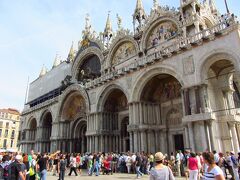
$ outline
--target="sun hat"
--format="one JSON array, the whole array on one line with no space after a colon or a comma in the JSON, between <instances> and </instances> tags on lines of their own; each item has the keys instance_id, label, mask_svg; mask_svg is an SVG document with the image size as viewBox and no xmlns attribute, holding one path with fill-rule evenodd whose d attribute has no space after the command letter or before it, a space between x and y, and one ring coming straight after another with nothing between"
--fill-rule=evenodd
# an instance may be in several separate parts
<instances>
[{"instance_id":1,"label":"sun hat","mask_svg":"<svg viewBox=\"0 0 240 180\"><path fill-rule=\"evenodd\" d=\"M17 160L21 160L22 158L22 156L20 155L18 155L14 158Z\"/></svg>"},{"instance_id":2,"label":"sun hat","mask_svg":"<svg viewBox=\"0 0 240 180\"><path fill-rule=\"evenodd\" d=\"M157 152L155 155L155 161L160 161L164 160L165 157L164 156L161 152Z\"/></svg>"}]
</instances>

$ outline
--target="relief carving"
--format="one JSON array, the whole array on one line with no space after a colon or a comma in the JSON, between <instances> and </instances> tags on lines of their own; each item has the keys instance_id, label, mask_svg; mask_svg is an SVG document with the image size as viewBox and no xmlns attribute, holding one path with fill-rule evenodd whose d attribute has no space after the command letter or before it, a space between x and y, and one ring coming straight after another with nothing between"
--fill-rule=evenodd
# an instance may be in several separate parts
<instances>
[{"instance_id":1,"label":"relief carving","mask_svg":"<svg viewBox=\"0 0 240 180\"><path fill-rule=\"evenodd\" d=\"M190 56L186 58L183 60L183 70L185 75L189 75L194 73L195 71L195 67L194 63L193 56Z\"/></svg>"},{"instance_id":2,"label":"relief carving","mask_svg":"<svg viewBox=\"0 0 240 180\"><path fill-rule=\"evenodd\" d=\"M150 34L147 44L147 47L150 47L155 46L159 44L176 36L178 31L177 26L173 23L169 21L165 22L163 22L156 26L158 27L154 28Z\"/></svg>"},{"instance_id":3,"label":"relief carving","mask_svg":"<svg viewBox=\"0 0 240 180\"><path fill-rule=\"evenodd\" d=\"M134 55L136 54L136 49L133 43L129 42L127 42L119 46L117 50L113 56L112 63L112 64L116 64L127 58L129 58Z\"/></svg>"}]
</instances>

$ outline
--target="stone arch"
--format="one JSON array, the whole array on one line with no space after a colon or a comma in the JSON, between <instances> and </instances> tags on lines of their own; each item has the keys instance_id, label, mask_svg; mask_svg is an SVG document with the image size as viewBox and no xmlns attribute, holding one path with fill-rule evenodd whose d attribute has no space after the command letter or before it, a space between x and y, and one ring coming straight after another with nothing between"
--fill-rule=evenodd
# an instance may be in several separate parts
<instances>
[{"instance_id":1,"label":"stone arch","mask_svg":"<svg viewBox=\"0 0 240 180\"><path fill-rule=\"evenodd\" d=\"M162 16L154 21L145 28L147 30L145 31L144 31L141 43L142 50L141 48L142 52L143 51L147 49L148 48L147 46L148 40L150 36L152 31L159 25L164 22L170 22L176 25L177 29L177 32L179 35L180 31L180 26L181 26L178 20L170 15L164 15L166 16Z\"/></svg>"},{"instance_id":2,"label":"stone arch","mask_svg":"<svg viewBox=\"0 0 240 180\"><path fill-rule=\"evenodd\" d=\"M87 151L87 140L86 136L87 126L87 120L83 118L82 118L75 120L71 125L70 129L72 129L71 135L72 142L72 152L81 152L83 153Z\"/></svg>"},{"instance_id":3,"label":"stone arch","mask_svg":"<svg viewBox=\"0 0 240 180\"><path fill-rule=\"evenodd\" d=\"M28 129L32 129L30 128L35 127L34 123L35 124L36 123L36 129L37 127L37 121L35 117L31 116L28 120L26 128Z\"/></svg>"},{"instance_id":4,"label":"stone arch","mask_svg":"<svg viewBox=\"0 0 240 180\"><path fill-rule=\"evenodd\" d=\"M53 122L53 118L52 113L50 109L47 109L45 110L41 113L39 125L41 127L46 124L43 123L46 123L45 120L47 117L45 116L47 116L51 117L49 116L50 114L52 119L50 120L52 121L51 124Z\"/></svg>"},{"instance_id":5,"label":"stone arch","mask_svg":"<svg viewBox=\"0 0 240 180\"><path fill-rule=\"evenodd\" d=\"M50 152L51 149L50 144L51 146L51 141L52 129L53 119L52 112L48 109L47 109L43 111L40 120L40 125L39 123L40 129L40 135L41 135L40 139L41 139L40 143L41 149L39 149L43 152Z\"/></svg>"},{"instance_id":6,"label":"stone arch","mask_svg":"<svg viewBox=\"0 0 240 180\"><path fill-rule=\"evenodd\" d=\"M239 58L240 60L240 57L230 50L226 49L217 49L219 50L215 50L214 53L210 52L206 54L203 57L199 58L204 60L200 62L202 63L198 65L199 69L197 69L197 77L200 77L199 82L204 83L202 84L206 83L207 78L208 74L208 70L210 69L211 65L212 65L216 62L220 60L227 60L233 63L236 73L239 73L240 71L240 65L238 61Z\"/></svg>"},{"instance_id":7,"label":"stone arch","mask_svg":"<svg viewBox=\"0 0 240 180\"><path fill-rule=\"evenodd\" d=\"M59 107L57 111L59 116L58 120L60 121L62 120L61 118L63 117L61 117L64 105L65 102L72 93L76 93L82 96L85 102L86 106L86 114L90 112L90 102L88 94L83 88L81 85L77 85L76 84L69 86L64 92L61 96L59 100Z\"/></svg>"},{"instance_id":8,"label":"stone arch","mask_svg":"<svg viewBox=\"0 0 240 180\"><path fill-rule=\"evenodd\" d=\"M92 55L96 55L100 61L100 63L102 66L104 59L104 57L101 50L99 48L95 47L90 47L86 49L81 52L78 56L79 57L76 57L74 62L72 66L72 74L74 79L76 80L79 74L79 66L83 64L85 59ZM102 71L102 67L101 66L101 71Z\"/></svg>"},{"instance_id":9,"label":"stone arch","mask_svg":"<svg viewBox=\"0 0 240 180\"><path fill-rule=\"evenodd\" d=\"M104 104L106 101L111 92L117 89L118 90L122 91L123 93L126 97L128 102L129 96L127 92L121 87L124 87L119 84L111 84L105 88L100 92L100 96L98 97L97 106L97 111L100 112L104 110Z\"/></svg>"},{"instance_id":10,"label":"stone arch","mask_svg":"<svg viewBox=\"0 0 240 180\"><path fill-rule=\"evenodd\" d=\"M30 141L34 141L36 140L37 128L37 122L36 118L32 117L31 116L27 124L28 137L26 138ZM34 148L34 143L31 143L31 146L33 150Z\"/></svg>"},{"instance_id":11,"label":"stone arch","mask_svg":"<svg viewBox=\"0 0 240 180\"><path fill-rule=\"evenodd\" d=\"M144 74L141 74L136 80L132 90L130 98L130 102L135 101L140 101L143 88L144 88L149 81L150 80L155 76L161 74L167 74L172 76L176 79L178 80L182 87L184 87L184 83L182 79L184 79L172 69L168 67L156 67L158 68L153 68L148 71Z\"/></svg>"},{"instance_id":12,"label":"stone arch","mask_svg":"<svg viewBox=\"0 0 240 180\"><path fill-rule=\"evenodd\" d=\"M125 44L126 43L131 43L135 48L135 53L136 55L138 51L138 45L137 43L132 36L125 36L125 37L117 39L110 49L110 50L107 60L107 66L110 67L113 65L113 59L115 54L121 46ZM134 54L131 54L130 57L134 55Z\"/></svg>"}]
</instances>

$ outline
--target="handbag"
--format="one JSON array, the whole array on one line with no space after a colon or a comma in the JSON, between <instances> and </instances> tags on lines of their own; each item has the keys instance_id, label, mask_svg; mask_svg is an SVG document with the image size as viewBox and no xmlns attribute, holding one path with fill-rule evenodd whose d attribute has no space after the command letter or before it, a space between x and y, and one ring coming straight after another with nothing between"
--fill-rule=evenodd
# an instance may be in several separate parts
<instances>
[{"instance_id":1,"label":"handbag","mask_svg":"<svg viewBox=\"0 0 240 180\"><path fill-rule=\"evenodd\" d=\"M35 174L34 168L31 166L29 169L29 175L32 176Z\"/></svg>"}]
</instances>

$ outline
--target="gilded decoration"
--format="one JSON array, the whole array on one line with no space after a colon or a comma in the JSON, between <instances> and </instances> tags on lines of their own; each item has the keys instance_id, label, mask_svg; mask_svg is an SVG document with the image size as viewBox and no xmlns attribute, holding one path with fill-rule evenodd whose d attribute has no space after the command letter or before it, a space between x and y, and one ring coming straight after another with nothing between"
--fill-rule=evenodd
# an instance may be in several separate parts
<instances>
[{"instance_id":1,"label":"gilded decoration","mask_svg":"<svg viewBox=\"0 0 240 180\"><path fill-rule=\"evenodd\" d=\"M112 64L116 64L127 58L129 58L134 55L136 54L136 49L133 43L129 42L125 42L124 44L120 45L114 55L113 54Z\"/></svg>"},{"instance_id":2,"label":"gilded decoration","mask_svg":"<svg viewBox=\"0 0 240 180\"><path fill-rule=\"evenodd\" d=\"M72 97L68 100L64 106L63 112L63 116L64 120L73 120L80 114L86 113L85 112L86 109L85 102L82 96L74 96Z\"/></svg>"},{"instance_id":3,"label":"gilded decoration","mask_svg":"<svg viewBox=\"0 0 240 180\"><path fill-rule=\"evenodd\" d=\"M157 90L155 92L154 96L158 98L160 98L161 102L164 102L178 98L182 97L181 96L181 86L179 82L173 80L173 81L168 82L164 83L161 83Z\"/></svg>"},{"instance_id":4,"label":"gilded decoration","mask_svg":"<svg viewBox=\"0 0 240 180\"><path fill-rule=\"evenodd\" d=\"M171 39L177 35L178 28L177 27L175 24L169 21L164 21L166 22L162 22L155 27L151 32L149 38L147 42L147 47L150 47L155 46L161 43L170 39Z\"/></svg>"}]
</instances>

